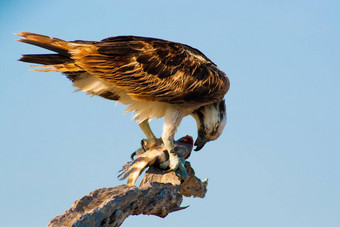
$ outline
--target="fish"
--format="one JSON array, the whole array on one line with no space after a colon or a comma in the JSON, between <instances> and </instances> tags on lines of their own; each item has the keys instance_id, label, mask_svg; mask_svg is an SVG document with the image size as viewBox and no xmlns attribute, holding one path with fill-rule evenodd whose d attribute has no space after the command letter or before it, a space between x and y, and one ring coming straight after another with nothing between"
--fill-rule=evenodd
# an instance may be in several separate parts
<instances>
[{"instance_id":1,"label":"fish","mask_svg":"<svg viewBox=\"0 0 340 227\"><path fill-rule=\"evenodd\" d=\"M169 155L164 145L159 145L149 148L144 145L145 152L134 152L138 156L134 160L126 163L123 166L118 177L121 181L122 180L128 179L127 184L129 186L134 186L138 178L146 168L153 165L161 169L169 169L170 165L169 159ZM181 171L182 176L185 180L187 178L187 174L186 170L184 166L185 160L189 158L193 148L193 138L187 134L186 136L179 139L175 142L175 151L178 156L180 161L179 168Z\"/></svg>"}]
</instances>

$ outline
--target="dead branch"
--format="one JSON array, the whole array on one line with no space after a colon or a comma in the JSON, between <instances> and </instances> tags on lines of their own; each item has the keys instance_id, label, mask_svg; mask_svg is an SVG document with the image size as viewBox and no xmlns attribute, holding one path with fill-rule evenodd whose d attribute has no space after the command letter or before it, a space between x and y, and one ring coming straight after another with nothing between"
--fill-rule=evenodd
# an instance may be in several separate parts
<instances>
[{"instance_id":1,"label":"dead branch","mask_svg":"<svg viewBox=\"0 0 340 227\"><path fill-rule=\"evenodd\" d=\"M111 227L120 226L129 215L137 215L142 214L155 215L161 217L166 217L169 213L186 208L181 208L182 198L183 195L189 197L191 196L204 198L207 188L207 181L202 181L195 177L194 172L190 165L187 161L185 165L188 173L188 178L182 183L179 174L173 171L167 172L151 166L145 175L139 187L123 185L95 190L88 195L74 202L71 208L67 210L62 214L52 219L48 225L49 227L72 226L109 226Z\"/></svg>"}]
</instances>

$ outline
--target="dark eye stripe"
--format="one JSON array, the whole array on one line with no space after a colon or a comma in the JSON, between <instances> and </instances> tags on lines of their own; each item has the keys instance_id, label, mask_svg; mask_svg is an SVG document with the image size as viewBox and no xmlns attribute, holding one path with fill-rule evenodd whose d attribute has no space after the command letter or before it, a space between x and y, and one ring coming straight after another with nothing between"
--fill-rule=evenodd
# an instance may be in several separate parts
<instances>
[{"instance_id":1,"label":"dark eye stripe","mask_svg":"<svg viewBox=\"0 0 340 227\"><path fill-rule=\"evenodd\" d=\"M219 108L217 108L221 111L219 112L225 112L226 110L225 104L225 100L221 100L219 104Z\"/></svg>"},{"instance_id":2,"label":"dark eye stripe","mask_svg":"<svg viewBox=\"0 0 340 227\"><path fill-rule=\"evenodd\" d=\"M226 109L225 102L224 100L221 100L219 104L219 113L220 121L222 121L226 113Z\"/></svg>"},{"instance_id":3,"label":"dark eye stripe","mask_svg":"<svg viewBox=\"0 0 340 227\"><path fill-rule=\"evenodd\" d=\"M193 112L198 116L198 117L201 123L203 123L205 120L204 114L201 112L201 109L198 109Z\"/></svg>"}]
</instances>

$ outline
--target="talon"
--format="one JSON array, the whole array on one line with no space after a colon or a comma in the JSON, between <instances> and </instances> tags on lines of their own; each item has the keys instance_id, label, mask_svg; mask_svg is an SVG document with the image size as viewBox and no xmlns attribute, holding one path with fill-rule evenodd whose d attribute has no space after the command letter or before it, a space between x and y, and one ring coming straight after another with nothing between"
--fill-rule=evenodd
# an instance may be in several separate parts
<instances>
[{"instance_id":1,"label":"talon","mask_svg":"<svg viewBox=\"0 0 340 227\"><path fill-rule=\"evenodd\" d=\"M131 154L131 159L134 160L136 155L138 156L142 154L148 150L152 148L162 144L162 139L160 138L156 139L151 138L147 139L142 139L140 143L141 143L141 148L140 148Z\"/></svg>"},{"instance_id":2,"label":"talon","mask_svg":"<svg viewBox=\"0 0 340 227\"><path fill-rule=\"evenodd\" d=\"M145 151L149 149L162 144L162 142L161 138L155 139L157 138L147 138L149 139L144 139L141 141L141 145L142 147Z\"/></svg>"},{"instance_id":3,"label":"talon","mask_svg":"<svg viewBox=\"0 0 340 227\"><path fill-rule=\"evenodd\" d=\"M132 160L134 160L136 155L137 156L138 156L144 153L146 151L142 148L137 149L135 152L132 153L130 157L131 157Z\"/></svg>"},{"instance_id":4,"label":"talon","mask_svg":"<svg viewBox=\"0 0 340 227\"><path fill-rule=\"evenodd\" d=\"M146 143L145 140L147 139L142 139L141 142L141 147L144 151L145 152L147 150L149 149L146 147Z\"/></svg>"},{"instance_id":5,"label":"talon","mask_svg":"<svg viewBox=\"0 0 340 227\"><path fill-rule=\"evenodd\" d=\"M188 144L180 140L176 142L175 146L170 146L170 149L167 149L165 145L160 146L156 146L145 151L145 147L140 148L131 154L132 161L124 165L118 177L122 180L128 178L128 182L127 185L134 185L137 179L146 167L153 165L155 165L165 170L166 172L175 171L179 168L179 171L174 173L180 178L181 182L185 181L189 177L185 167L186 159L189 156L192 149L192 143ZM147 140L142 140L141 144L144 145L151 141L146 139ZM156 139L152 140L156 142ZM160 141L160 139L157 140Z\"/></svg>"},{"instance_id":6,"label":"talon","mask_svg":"<svg viewBox=\"0 0 340 227\"><path fill-rule=\"evenodd\" d=\"M134 158L137 154L136 150L135 152L132 153L130 157L132 161L133 159L134 161Z\"/></svg>"}]
</instances>

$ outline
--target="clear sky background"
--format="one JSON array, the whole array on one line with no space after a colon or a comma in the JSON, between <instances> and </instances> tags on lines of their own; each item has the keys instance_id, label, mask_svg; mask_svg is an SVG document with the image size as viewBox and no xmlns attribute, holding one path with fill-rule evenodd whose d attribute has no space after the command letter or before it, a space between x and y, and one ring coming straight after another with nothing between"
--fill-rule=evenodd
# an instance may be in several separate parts
<instances>
[{"instance_id":1,"label":"clear sky background","mask_svg":"<svg viewBox=\"0 0 340 227\"><path fill-rule=\"evenodd\" d=\"M190 205L189 209L171 214L164 219L152 216L129 217L122 226L161 226L294 227L331 227L340 226L340 68L339 1L195 1L99 0L15 1L3 0L0 4L0 71L1 75L0 92L0 206L1 226L46 226L50 219L68 209L74 201L98 188L116 186L126 182L117 181L117 172L137 147L143 135L129 113L123 115L125 107L101 98L88 96L83 93L72 93L75 89L65 77L58 73L45 73L29 71L28 64L16 61L24 53L46 53L39 48L16 42L15 32L28 31L70 40L98 40L115 35L135 35L162 38L187 44L199 49L217 64L230 77L231 87L226 97L228 116L228 125L219 140L207 144L202 151L193 153L189 160L200 178L209 178L208 191L205 198L185 198L182 205ZM189 134L196 138L196 124L191 117L187 117L179 128L176 138ZM151 125L157 135L161 134L162 120L154 120Z\"/></svg>"}]
</instances>

